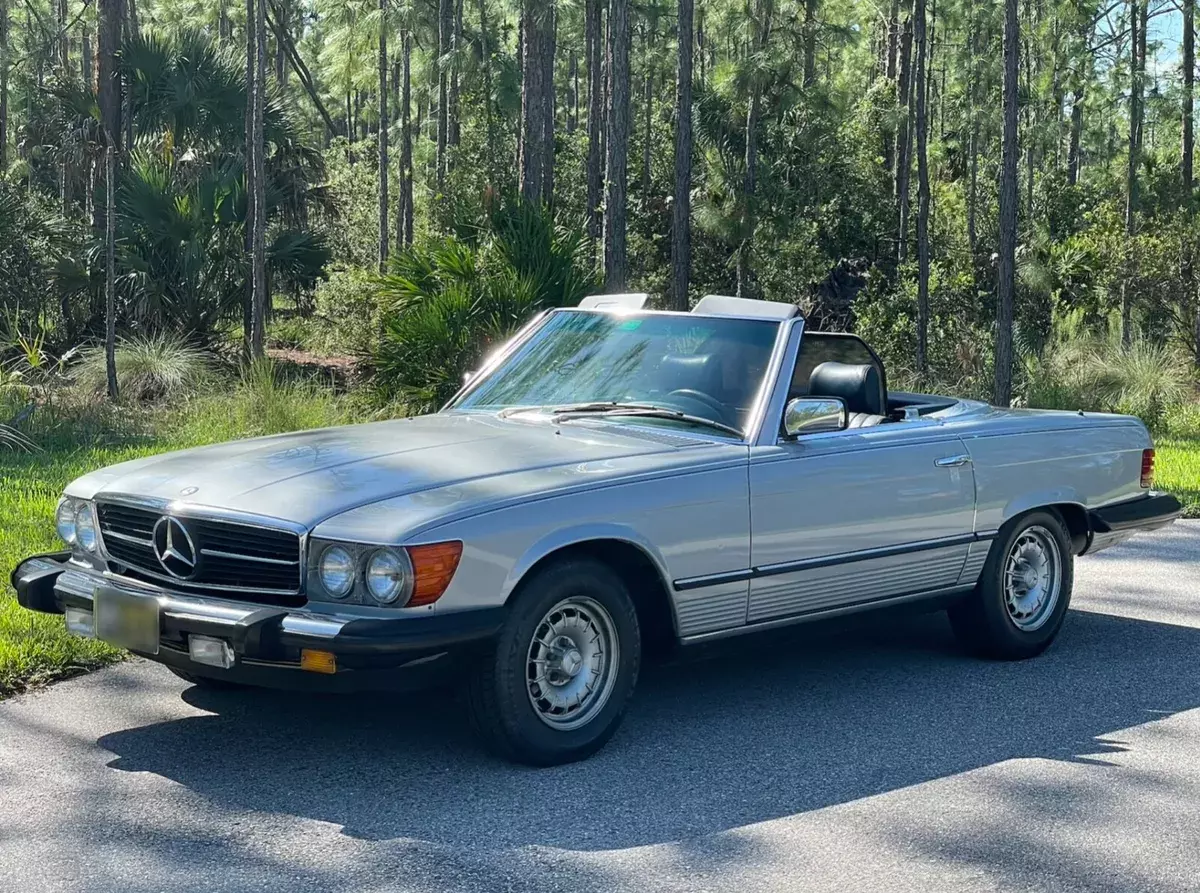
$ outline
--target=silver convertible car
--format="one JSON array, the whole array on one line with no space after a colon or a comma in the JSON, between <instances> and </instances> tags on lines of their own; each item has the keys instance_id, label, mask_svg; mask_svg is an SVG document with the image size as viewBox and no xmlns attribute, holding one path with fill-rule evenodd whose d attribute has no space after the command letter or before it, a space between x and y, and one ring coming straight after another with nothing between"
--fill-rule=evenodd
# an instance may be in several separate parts
<instances>
[{"instance_id":1,"label":"silver convertible car","mask_svg":"<svg viewBox=\"0 0 1200 893\"><path fill-rule=\"evenodd\" d=\"M1177 518L1180 502L1152 489L1153 452L1147 431L1135 417L998 408L968 400L889 391L884 366L857 336L809 331L794 306L711 296L689 313L645 311L644 296L598 296L536 317L487 361L440 412L420 417L233 442L127 462L87 474L69 485L56 512L63 551L25 559L11 577L22 606L65 616L66 627L160 662L196 685L364 689L465 676L466 702L484 741L507 758L543 766L593 754L613 734L633 693L644 653L662 645L689 644L908 602L948 611L956 634L969 650L994 659L1026 659L1043 651L1060 631L1071 595L1073 559Z\"/></svg>"}]
</instances>

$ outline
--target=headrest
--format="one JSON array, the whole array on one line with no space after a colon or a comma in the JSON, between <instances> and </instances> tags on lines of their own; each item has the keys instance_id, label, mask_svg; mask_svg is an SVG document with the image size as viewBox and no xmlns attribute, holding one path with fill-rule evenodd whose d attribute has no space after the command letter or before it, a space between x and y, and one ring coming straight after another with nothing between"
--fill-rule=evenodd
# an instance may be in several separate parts
<instances>
[{"instance_id":1,"label":"headrest","mask_svg":"<svg viewBox=\"0 0 1200 893\"><path fill-rule=\"evenodd\" d=\"M875 415L886 415L881 380L877 369L871 364L854 365L832 362L823 362L814 369L809 380L808 393L815 397L840 397L846 404L848 412Z\"/></svg>"},{"instance_id":2,"label":"headrest","mask_svg":"<svg viewBox=\"0 0 1200 893\"><path fill-rule=\"evenodd\" d=\"M661 360L659 369L664 383L664 389L668 391L683 389L697 390L709 394L715 394L720 392L722 380L721 358L715 354L697 354L695 355L667 355Z\"/></svg>"}]
</instances>

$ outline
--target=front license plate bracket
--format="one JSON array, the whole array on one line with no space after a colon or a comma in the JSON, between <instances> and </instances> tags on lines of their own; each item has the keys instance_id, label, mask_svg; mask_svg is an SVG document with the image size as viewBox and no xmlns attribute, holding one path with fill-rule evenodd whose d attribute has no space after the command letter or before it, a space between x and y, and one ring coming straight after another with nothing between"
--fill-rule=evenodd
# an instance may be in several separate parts
<instances>
[{"instance_id":1,"label":"front license plate bracket","mask_svg":"<svg viewBox=\"0 0 1200 893\"><path fill-rule=\"evenodd\" d=\"M158 599L152 596L132 594L108 587L98 587L94 594L93 605L96 637L111 644L134 651L156 655L160 649L160 607Z\"/></svg>"}]
</instances>

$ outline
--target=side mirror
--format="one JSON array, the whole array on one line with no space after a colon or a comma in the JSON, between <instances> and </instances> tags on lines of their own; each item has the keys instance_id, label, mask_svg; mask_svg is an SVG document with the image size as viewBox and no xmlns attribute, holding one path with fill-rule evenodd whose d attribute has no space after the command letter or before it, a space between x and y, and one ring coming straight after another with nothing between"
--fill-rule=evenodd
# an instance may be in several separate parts
<instances>
[{"instance_id":1,"label":"side mirror","mask_svg":"<svg viewBox=\"0 0 1200 893\"><path fill-rule=\"evenodd\" d=\"M784 435L790 439L805 435L843 430L848 425L847 410L844 402L837 398L801 397L789 401L785 409L783 423Z\"/></svg>"}]
</instances>

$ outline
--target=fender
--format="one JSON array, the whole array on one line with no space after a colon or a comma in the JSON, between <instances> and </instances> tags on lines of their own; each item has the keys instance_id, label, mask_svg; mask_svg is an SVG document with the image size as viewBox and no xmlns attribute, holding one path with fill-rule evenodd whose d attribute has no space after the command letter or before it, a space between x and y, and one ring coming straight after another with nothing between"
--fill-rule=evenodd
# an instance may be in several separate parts
<instances>
[{"instance_id":1,"label":"fender","mask_svg":"<svg viewBox=\"0 0 1200 893\"><path fill-rule=\"evenodd\" d=\"M629 525L609 522L597 522L563 528L552 531L533 543L513 565L502 587L501 593L506 602L513 591L528 572L537 562L554 552L566 547L594 540L615 540L627 543L641 550L654 565L666 590L670 592L669 577L665 560L659 551L646 537Z\"/></svg>"},{"instance_id":2,"label":"fender","mask_svg":"<svg viewBox=\"0 0 1200 893\"><path fill-rule=\"evenodd\" d=\"M1051 505L1067 504L1076 505L1082 510L1086 510L1086 504L1080 493L1073 487L1067 486L1061 486L1054 488L1024 493L1010 500L1004 507L1001 524L1006 523L1015 517L1027 511Z\"/></svg>"}]
</instances>

